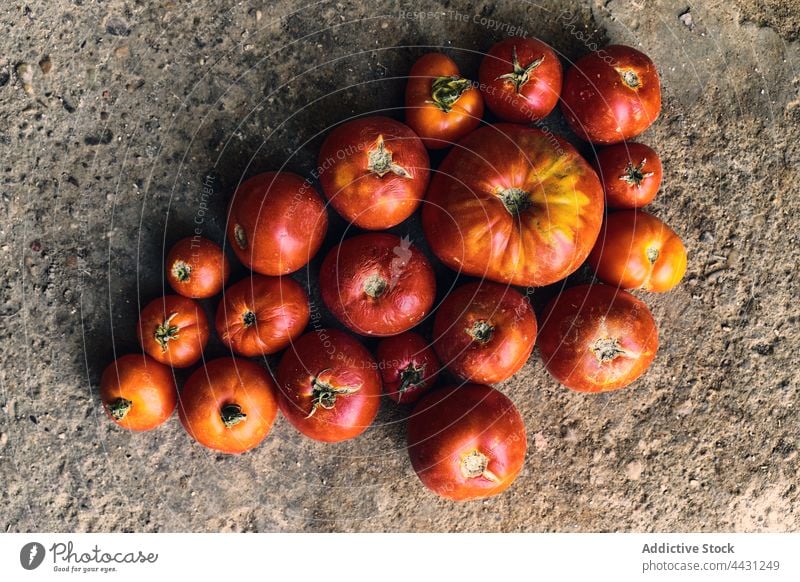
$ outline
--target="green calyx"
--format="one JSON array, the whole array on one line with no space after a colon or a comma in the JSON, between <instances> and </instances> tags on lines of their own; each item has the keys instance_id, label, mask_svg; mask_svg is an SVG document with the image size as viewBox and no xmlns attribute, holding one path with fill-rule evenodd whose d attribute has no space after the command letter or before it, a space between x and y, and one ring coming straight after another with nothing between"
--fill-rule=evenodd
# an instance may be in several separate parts
<instances>
[{"instance_id":1,"label":"green calyx","mask_svg":"<svg viewBox=\"0 0 800 582\"><path fill-rule=\"evenodd\" d=\"M113 419L119 421L125 418L125 417L132 407L132 402L124 398L120 397L108 403L108 409Z\"/></svg>"},{"instance_id":2,"label":"green calyx","mask_svg":"<svg viewBox=\"0 0 800 582\"><path fill-rule=\"evenodd\" d=\"M312 408L306 418L312 417L320 407L327 410L333 409L338 396L353 394L359 390L362 386L352 387L335 387L328 383L320 380L318 376L312 379Z\"/></svg>"},{"instance_id":3,"label":"green calyx","mask_svg":"<svg viewBox=\"0 0 800 582\"><path fill-rule=\"evenodd\" d=\"M465 91L470 88L471 83L468 79L464 79L456 76L445 76L443 77L438 77L433 81L431 89L431 100L427 102L435 105L445 113L449 112Z\"/></svg>"},{"instance_id":4,"label":"green calyx","mask_svg":"<svg viewBox=\"0 0 800 582\"><path fill-rule=\"evenodd\" d=\"M220 417L226 428L230 428L246 420L247 415L243 413L240 405L231 403L223 406L220 412Z\"/></svg>"},{"instance_id":5,"label":"green calyx","mask_svg":"<svg viewBox=\"0 0 800 582\"><path fill-rule=\"evenodd\" d=\"M644 172L644 167L646 163L646 159L642 159L638 167L629 162L626 167L624 173L618 178L623 181L624 181L629 185L639 188L644 180L653 176L654 172Z\"/></svg>"},{"instance_id":6,"label":"green calyx","mask_svg":"<svg viewBox=\"0 0 800 582\"><path fill-rule=\"evenodd\" d=\"M160 346L163 352L166 352L168 347L168 342L179 338L179 327L171 324L172 320L179 314L173 313L161 324L156 327L154 334L154 338Z\"/></svg>"},{"instance_id":7,"label":"green calyx","mask_svg":"<svg viewBox=\"0 0 800 582\"><path fill-rule=\"evenodd\" d=\"M522 87L530 80L531 74L537 67L541 65L544 60L544 56L534 60L528 65L524 67L520 65L517 54L515 45L512 50L512 72L497 77L497 80L503 80L513 83L516 94L520 94Z\"/></svg>"}]
</instances>

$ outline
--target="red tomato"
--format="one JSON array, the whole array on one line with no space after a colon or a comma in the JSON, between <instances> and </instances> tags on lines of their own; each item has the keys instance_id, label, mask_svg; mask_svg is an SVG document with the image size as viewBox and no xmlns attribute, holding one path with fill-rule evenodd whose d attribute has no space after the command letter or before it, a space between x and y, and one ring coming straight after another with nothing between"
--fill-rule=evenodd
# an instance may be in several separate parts
<instances>
[{"instance_id":1,"label":"red tomato","mask_svg":"<svg viewBox=\"0 0 800 582\"><path fill-rule=\"evenodd\" d=\"M138 339L144 351L159 362L178 368L189 367L200 359L209 338L209 327L207 318L200 305L191 299L177 295L168 295L151 301L142 311L137 327Z\"/></svg>"},{"instance_id":2,"label":"red tomato","mask_svg":"<svg viewBox=\"0 0 800 582\"><path fill-rule=\"evenodd\" d=\"M210 240L198 236L184 238L173 246L166 259L166 276L170 285L177 294L192 298L209 298L221 292L230 273L230 265L221 248Z\"/></svg>"},{"instance_id":3,"label":"red tomato","mask_svg":"<svg viewBox=\"0 0 800 582\"><path fill-rule=\"evenodd\" d=\"M654 63L644 54L630 47L619 45L613 45L581 58L566 74L562 96L561 109L568 123L576 135L593 143L608 144L620 142L636 137L648 128L658 117L661 107L660 81Z\"/></svg>"},{"instance_id":4,"label":"red tomato","mask_svg":"<svg viewBox=\"0 0 800 582\"><path fill-rule=\"evenodd\" d=\"M349 222L366 230L381 230L397 225L411 215L420 204L429 180L429 158L423 142L408 126L387 117L373 116L344 123L333 130L323 144L319 158L320 181L325 195L333 207Z\"/></svg>"},{"instance_id":5,"label":"red tomato","mask_svg":"<svg viewBox=\"0 0 800 582\"><path fill-rule=\"evenodd\" d=\"M631 209L643 207L651 202L657 194L662 178L662 165L657 153L645 144L630 142L610 146L600 150L597 155L596 165L606 197L607 207L614 209Z\"/></svg>"},{"instance_id":6,"label":"red tomato","mask_svg":"<svg viewBox=\"0 0 800 582\"><path fill-rule=\"evenodd\" d=\"M309 320L310 312L308 298L302 287L296 282L289 278L255 275L231 286L225 291L223 300L218 307L216 318L216 330L222 342L236 353L245 356L257 356L275 353L285 348L302 333Z\"/></svg>"},{"instance_id":7,"label":"red tomato","mask_svg":"<svg viewBox=\"0 0 800 582\"><path fill-rule=\"evenodd\" d=\"M152 429L162 424L172 415L177 403L177 391L172 372L168 367L143 354L130 354L118 358L103 371L100 384L100 398L109 417L116 423L124 428L135 431L144 431Z\"/></svg>"},{"instance_id":8,"label":"red tomato","mask_svg":"<svg viewBox=\"0 0 800 582\"><path fill-rule=\"evenodd\" d=\"M431 389L437 380L440 367L440 363L435 353L428 342L421 336L413 332L407 332L402 334L381 340L377 347L378 366L381 373L384 390L389 397L396 402L404 404L416 402L420 397Z\"/></svg>"},{"instance_id":9,"label":"red tomato","mask_svg":"<svg viewBox=\"0 0 800 582\"><path fill-rule=\"evenodd\" d=\"M506 396L491 387L477 384L467 384L459 387L452 386L437 390L425 396L416 406L408 422L407 433L408 450L413 468L425 486L437 494L450 500L461 501L480 499L499 494L510 486L523 467L527 445L524 423L518 410Z\"/></svg>"},{"instance_id":10,"label":"red tomato","mask_svg":"<svg viewBox=\"0 0 800 582\"><path fill-rule=\"evenodd\" d=\"M658 335L656 325L646 304L627 292L604 285L581 285L565 291L547 305L539 338L539 347L545 366L557 381L571 389L583 392L601 392L615 390L629 385L644 373L654 359L658 346Z\"/></svg>"},{"instance_id":11,"label":"red tomato","mask_svg":"<svg viewBox=\"0 0 800 582\"><path fill-rule=\"evenodd\" d=\"M227 228L228 239L239 260L250 269L264 275L284 275L296 271L308 263L320 248L327 230L328 221L324 202L309 182L294 174L286 172L268 172L256 176L246 181L239 186L230 204Z\"/></svg>"},{"instance_id":12,"label":"red tomato","mask_svg":"<svg viewBox=\"0 0 800 582\"><path fill-rule=\"evenodd\" d=\"M494 45L483 59L479 71L480 87L489 109L502 120L519 123L525 123L546 117L555 108L561 92L562 80L562 66L557 56L550 46L538 39L528 38L510 37Z\"/></svg>"},{"instance_id":13,"label":"red tomato","mask_svg":"<svg viewBox=\"0 0 800 582\"><path fill-rule=\"evenodd\" d=\"M446 157L432 181L422 213L422 223L426 237L433 251L447 266L462 273L521 286L543 286L562 280L584 262L596 239L602 222L603 196L601 184L592 168L565 140L537 129L508 124L480 128L470 134Z\"/></svg>"},{"instance_id":14,"label":"red tomato","mask_svg":"<svg viewBox=\"0 0 800 582\"><path fill-rule=\"evenodd\" d=\"M480 92L470 80L461 77L458 67L452 59L441 53L428 53L419 58L411 69L405 95L406 122L419 136L428 149L439 149L448 147L476 128L479 124L483 113L483 99Z\"/></svg>"},{"instance_id":15,"label":"red tomato","mask_svg":"<svg viewBox=\"0 0 800 582\"><path fill-rule=\"evenodd\" d=\"M269 433L277 414L276 387L268 372L257 364L248 360L233 358L220 358L209 362L190 376L181 394L180 420L189 435L205 447L225 453L238 454L252 449L262 442Z\"/></svg>"},{"instance_id":16,"label":"red tomato","mask_svg":"<svg viewBox=\"0 0 800 582\"><path fill-rule=\"evenodd\" d=\"M334 329L319 329L301 336L282 357L277 370L280 409L292 425L305 435L316 440L326 442L338 442L354 438L364 432L373 421L378 411L381 392L381 382L376 363L368 351L354 338L348 334Z\"/></svg>"},{"instance_id":17,"label":"red tomato","mask_svg":"<svg viewBox=\"0 0 800 582\"><path fill-rule=\"evenodd\" d=\"M320 287L323 300L334 316L350 329L363 335L388 336L398 334L415 326L431 311L435 297L435 280L433 271L427 259L408 239L385 233L374 233L354 237L346 240L330 251L323 262L320 273Z\"/></svg>"},{"instance_id":18,"label":"red tomato","mask_svg":"<svg viewBox=\"0 0 800 582\"><path fill-rule=\"evenodd\" d=\"M434 326L434 348L444 366L463 379L483 383L498 383L510 378L524 365L531 353L536 339L537 327L536 319L528 299L512 288L489 282L475 282L463 285L454 290L443 301L437 310Z\"/></svg>"},{"instance_id":19,"label":"red tomato","mask_svg":"<svg viewBox=\"0 0 800 582\"><path fill-rule=\"evenodd\" d=\"M602 281L626 289L642 289L647 291L662 292L670 290L682 279L687 267L687 256L685 247L677 234L659 219L642 211L628 210L609 214L600 236L589 258L589 263Z\"/></svg>"}]
</instances>

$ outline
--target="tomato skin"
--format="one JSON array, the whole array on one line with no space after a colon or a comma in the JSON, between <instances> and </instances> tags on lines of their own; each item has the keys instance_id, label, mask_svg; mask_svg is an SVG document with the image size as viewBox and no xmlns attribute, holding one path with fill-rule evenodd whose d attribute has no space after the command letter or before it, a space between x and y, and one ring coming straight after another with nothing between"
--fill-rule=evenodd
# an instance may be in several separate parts
<instances>
[{"instance_id":1,"label":"tomato skin","mask_svg":"<svg viewBox=\"0 0 800 582\"><path fill-rule=\"evenodd\" d=\"M399 224L411 215L420 204L429 180L430 166L428 154L422 142L411 128L389 117L373 116L347 122L335 128L323 143L319 156L320 180L325 195L337 212L349 222L367 230L383 230ZM371 159L378 161L371 168Z\"/></svg>"},{"instance_id":2,"label":"tomato skin","mask_svg":"<svg viewBox=\"0 0 800 582\"><path fill-rule=\"evenodd\" d=\"M225 453L238 454L251 450L263 441L269 433L275 420L278 410L275 384L267 371L252 361L236 358L220 358L208 362L189 377L181 393L180 420L188 434L205 447Z\"/></svg>"},{"instance_id":3,"label":"tomato skin","mask_svg":"<svg viewBox=\"0 0 800 582\"><path fill-rule=\"evenodd\" d=\"M654 216L639 210L629 210L610 213L588 261L600 279L606 283L626 289L640 289L656 292L666 292L678 284L686 272L687 264L687 255L686 250L680 238L670 227Z\"/></svg>"},{"instance_id":4,"label":"tomato skin","mask_svg":"<svg viewBox=\"0 0 800 582\"><path fill-rule=\"evenodd\" d=\"M658 348L658 331L654 320L646 304L629 293L607 285L582 285L565 290L546 307L539 339L539 349L546 368L556 380L570 389L581 392L602 392L620 389L632 383L644 373L654 359Z\"/></svg>"},{"instance_id":5,"label":"tomato skin","mask_svg":"<svg viewBox=\"0 0 800 582\"><path fill-rule=\"evenodd\" d=\"M479 73L480 86L488 108L502 120L517 123L526 123L544 118L552 112L558 102L562 85L562 66L556 54L550 46L535 38L510 37L495 44L481 62ZM518 79L521 83L518 90L514 80L507 76L515 73L515 53L519 71L523 76ZM523 69L533 66L525 79Z\"/></svg>"},{"instance_id":6,"label":"tomato skin","mask_svg":"<svg viewBox=\"0 0 800 582\"><path fill-rule=\"evenodd\" d=\"M651 148L642 143L628 142L609 146L600 150L597 154L596 167L605 191L607 207L611 209L633 209L640 208L650 203L655 198L661 182L663 170L659 155Z\"/></svg>"},{"instance_id":7,"label":"tomato skin","mask_svg":"<svg viewBox=\"0 0 800 582\"><path fill-rule=\"evenodd\" d=\"M661 107L660 80L655 66L648 56L633 48L621 45L611 45L597 52L585 56L577 61L567 72L561 97L561 109L569 125L575 134L592 143L611 144L634 138L646 130L658 117Z\"/></svg>"},{"instance_id":8,"label":"tomato skin","mask_svg":"<svg viewBox=\"0 0 800 582\"><path fill-rule=\"evenodd\" d=\"M171 369L144 354L128 354L119 358L106 367L101 377L100 386L100 397L109 418L121 427L134 431L145 431L153 429L162 424L172 415L177 403L177 390Z\"/></svg>"},{"instance_id":9,"label":"tomato skin","mask_svg":"<svg viewBox=\"0 0 800 582\"><path fill-rule=\"evenodd\" d=\"M256 176L244 182L238 187L230 204L228 213L227 236L233 250L243 264L257 273L274 276L285 275L296 271L306 265L319 249L327 232L328 220L324 202L310 183L295 174L287 172L267 172Z\"/></svg>"},{"instance_id":10,"label":"tomato skin","mask_svg":"<svg viewBox=\"0 0 800 582\"><path fill-rule=\"evenodd\" d=\"M384 390L391 400L399 404L409 404L417 401L434 386L438 378L441 363L428 342L419 334L412 332L405 333L384 339L378 344L376 352Z\"/></svg>"},{"instance_id":11,"label":"tomato skin","mask_svg":"<svg viewBox=\"0 0 800 582\"><path fill-rule=\"evenodd\" d=\"M354 438L364 432L374 420L379 407L381 391L381 382L376 363L369 352L353 336L335 329L319 329L301 336L281 358L277 372L279 391L279 406L284 415L295 428L307 437L324 442L338 442Z\"/></svg>"},{"instance_id":12,"label":"tomato skin","mask_svg":"<svg viewBox=\"0 0 800 582\"><path fill-rule=\"evenodd\" d=\"M442 302L437 310L434 325L434 348L443 365L462 379L487 384L499 383L513 376L525 363L530 356L536 339L537 329L536 318L528 299L511 287L485 281L465 284L452 291Z\"/></svg>"},{"instance_id":13,"label":"tomato skin","mask_svg":"<svg viewBox=\"0 0 800 582\"><path fill-rule=\"evenodd\" d=\"M171 249L167 256L166 263L166 278L173 290L180 295L191 298L209 298L221 292L230 274L230 263L221 248L210 240L198 236L185 238L177 242Z\"/></svg>"},{"instance_id":14,"label":"tomato skin","mask_svg":"<svg viewBox=\"0 0 800 582\"><path fill-rule=\"evenodd\" d=\"M502 393L488 386L476 384L444 387L426 395L416 406L408 422L407 431L408 451L413 468L425 486L442 497L456 501L466 501L486 498L500 493L509 487L523 467L527 445L525 429L522 417L512 402Z\"/></svg>"},{"instance_id":15,"label":"tomato skin","mask_svg":"<svg viewBox=\"0 0 800 582\"><path fill-rule=\"evenodd\" d=\"M425 255L412 245L408 239L385 233L371 233L347 239L330 251L323 262L320 272L320 288L323 301L336 318L351 330L363 335L380 336L390 336L409 330L417 324L431 311L435 298L436 287L434 273Z\"/></svg>"},{"instance_id":16,"label":"tomato skin","mask_svg":"<svg viewBox=\"0 0 800 582\"><path fill-rule=\"evenodd\" d=\"M159 362L177 368L190 367L200 359L209 338L209 325L205 313L196 301L179 295L166 295L150 302L141 312L137 328L137 336L144 351Z\"/></svg>"},{"instance_id":17,"label":"tomato skin","mask_svg":"<svg viewBox=\"0 0 800 582\"><path fill-rule=\"evenodd\" d=\"M288 277L271 277L255 275L231 286L225 291L223 300L219 305L216 316L216 328L221 341L239 355L251 357L275 353L285 348L302 333L309 321L310 311L307 295L300 284Z\"/></svg>"},{"instance_id":18,"label":"tomato skin","mask_svg":"<svg viewBox=\"0 0 800 582\"><path fill-rule=\"evenodd\" d=\"M419 58L411 68L405 94L406 122L411 129L418 134L427 149L440 149L448 147L476 128L480 123L484 109L483 97L478 89L468 80L461 77L457 64L449 57L441 53L428 53ZM443 88L434 93L434 84ZM436 99L443 94L444 100ZM454 96L455 102L449 102ZM449 84L446 78L451 78Z\"/></svg>"},{"instance_id":19,"label":"tomato skin","mask_svg":"<svg viewBox=\"0 0 800 582\"><path fill-rule=\"evenodd\" d=\"M562 280L584 262L596 240L602 222L604 193L596 173L573 147L564 140L538 129L509 124L478 128L449 153L433 178L422 213L422 224L427 239L435 255L450 268L464 274L522 286L543 286Z\"/></svg>"}]
</instances>

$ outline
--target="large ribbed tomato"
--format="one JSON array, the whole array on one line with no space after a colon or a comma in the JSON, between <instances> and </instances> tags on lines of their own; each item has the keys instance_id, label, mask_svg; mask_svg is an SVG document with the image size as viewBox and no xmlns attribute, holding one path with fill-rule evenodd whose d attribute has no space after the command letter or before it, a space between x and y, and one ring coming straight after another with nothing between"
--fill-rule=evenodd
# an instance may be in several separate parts
<instances>
[{"instance_id":1,"label":"large ribbed tomato","mask_svg":"<svg viewBox=\"0 0 800 582\"><path fill-rule=\"evenodd\" d=\"M333 329L317 329L302 336L290 346L281 358L276 375L279 386L279 401L280 409L292 425L305 435L313 439L325 442L336 442L354 438L366 430L377 414L381 393L381 381L377 364L370 353L352 335Z\"/></svg>"},{"instance_id":2,"label":"large ribbed tomato","mask_svg":"<svg viewBox=\"0 0 800 582\"><path fill-rule=\"evenodd\" d=\"M642 375L654 359L658 346L658 336L656 324L646 304L629 293L607 285L582 285L565 290L546 307L539 336L539 349L546 368L560 383L574 390L584 392L603 392L625 387Z\"/></svg>"},{"instance_id":3,"label":"large ribbed tomato","mask_svg":"<svg viewBox=\"0 0 800 582\"><path fill-rule=\"evenodd\" d=\"M465 284L452 291L442 302L437 311L434 326L434 348L443 365L462 379L488 384L502 382L514 375L527 361L534 346L537 330L537 321L528 299L511 287L486 281Z\"/></svg>"},{"instance_id":4,"label":"large ribbed tomato","mask_svg":"<svg viewBox=\"0 0 800 582\"><path fill-rule=\"evenodd\" d=\"M408 421L407 434L408 451L413 468L425 486L440 496L457 501L466 501L489 497L500 493L509 487L523 467L527 445L524 423L520 413L508 397L491 387L477 384L468 384L461 386L451 386L432 392L419 401Z\"/></svg>"},{"instance_id":5,"label":"large ribbed tomato","mask_svg":"<svg viewBox=\"0 0 800 582\"><path fill-rule=\"evenodd\" d=\"M264 275L284 275L296 271L308 263L320 248L327 230L328 222L325 205L311 183L290 172L267 172L248 179L238 187L230 204L227 228L228 239L239 260L250 269Z\"/></svg>"},{"instance_id":6,"label":"large ribbed tomato","mask_svg":"<svg viewBox=\"0 0 800 582\"><path fill-rule=\"evenodd\" d=\"M661 107L660 80L654 63L645 54L631 47L620 45L612 45L583 57L566 73L561 99L561 109L572 130L579 136L593 143L609 144L631 139L646 130L658 117Z\"/></svg>"},{"instance_id":7,"label":"large ribbed tomato","mask_svg":"<svg viewBox=\"0 0 800 582\"><path fill-rule=\"evenodd\" d=\"M320 272L320 287L323 300L332 313L347 327L362 335L389 336L399 334L415 326L431 311L435 298L435 280L433 271L425 255L410 243L408 239L385 233L371 233L347 239L330 251L323 262Z\"/></svg>"},{"instance_id":8,"label":"large ribbed tomato","mask_svg":"<svg viewBox=\"0 0 800 582\"><path fill-rule=\"evenodd\" d=\"M417 134L406 125L388 117L372 116L347 122L335 128L323 143L319 157L319 178L325 195L337 212L351 223L368 230L382 230L396 225L410 216L419 205L424 195L430 173L428 152Z\"/></svg>"},{"instance_id":9,"label":"large ribbed tomato","mask_svg":"<svg viewBox=\"0 0 800 582\"><path fill-rule=\"evenodd\" d=\"M456 63L449 57L441 53L427 53L417 60L411 69L405 95L406 122L419 135L426 147L430 149L439 149L448 147L477 127L483 114L483 98L477 87L468 79L461 77Z\"/></svg>"},{"instance_id":10,"label":"large ribbed tomato","mask_svg":"<svg viewBox=\"0 0 800 582\"><path fill-rule=\"evenodd\" d=\"M573 147L561 138L534 128L508 124L479 128L468 136L446 157L432 181L422 213L423 229L433 252L448 266L463 273L517 285L542 286L559 281L577 269L587 257L596 239L601 226L604 205L602 187L595 172Z\"/></svg>"}]
</instances>

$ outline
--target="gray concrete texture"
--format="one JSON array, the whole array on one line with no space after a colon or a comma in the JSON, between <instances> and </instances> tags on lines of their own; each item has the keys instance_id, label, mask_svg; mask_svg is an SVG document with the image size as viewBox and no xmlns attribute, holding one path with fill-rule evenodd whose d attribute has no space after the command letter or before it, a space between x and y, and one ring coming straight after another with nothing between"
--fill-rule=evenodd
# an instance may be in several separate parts
<instances>
[{"instance_id":1,"label":"gray concrete texture","mask_svg":"<svg viewBox=\"0 0 800 582\"><path fill-rule=\"evenodd\" d=\"M523 2L509 0L437 3L240 1L38 0L4 2L0 12L0 166L2 222L0 309L0 531L793 531L798 529L798 306L800 138L800 5L797 1L715 0L691 3L652 1ZM138 435L121 430L105 417L97 395L100 372L116 355L137 351L135 324L140 306L163 292L162 256L201 219L204 234L222 243L226 203L240 179L281 167L308 176L327 130L349 116L381 111L402 119L404 78L416 57L434 48L454 56L467 76L475 77L482 53L516 27L547 42L568 62L610 42L634 45L654 59L662 77L663 115L640 139L658 150L664 165L663 188L650 209L682 235L689 252L689 269L681 286L666 295L638 293L649 304L660 327L661 349L649 372L629 389L596 397L572 393L549 378L536 351L517 376L498 387L517 404L526 422L529 448L523 473L505 495L462 505L436 498L417 481L404 448L403 410L385 401L375 425L357 440L331 446L304 439L281 417L263 445L240 457L214 454L190 440L175 417L155 431ZM570 135L558 111L545 122L590 155L592 150ZM347 225L332 212L326 249L342 237ZM417 217L393 230L422 243ZM543 288L533 295L536 309L555 291ZM214 339L207 355L226 354ZM454 275L440 267L440 282L450 283ZM205 180L213 184L213 195L203 198Z\"/></svg>"}]
</instances>

